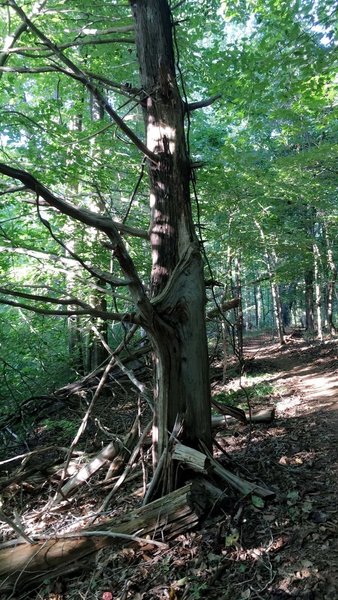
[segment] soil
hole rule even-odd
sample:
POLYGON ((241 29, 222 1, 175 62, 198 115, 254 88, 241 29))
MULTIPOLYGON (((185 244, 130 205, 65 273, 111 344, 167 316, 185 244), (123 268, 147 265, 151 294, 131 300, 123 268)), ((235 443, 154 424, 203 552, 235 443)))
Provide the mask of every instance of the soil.
MULTIPOLYGON (((265 335, 247 340, 245 349, 246 365, 245 373, 241 378, 230 375, 225 384, 216 379, 212 392, 217 395, 246 390, 244 400, 249 400, 249 408, 242 403, 240 407, 248 409, 275 407, 275 420, 271 423, 251 426, 238 423, 217 431, 215 456, 240 476, 266 486, 276 494, 275 500, 264 503, 257 497, 243 498, 227 486, 224 491, 226 498, 222 511, 211 514, 198 530, 181 536, 170 544, 169 549, 164 551, 151 547, 117 550, 107 549, 96 554, 93 563, 77 575, 48 583, 28 597, 46 600, 72 600, 76 598, 87 600, 192 600, 196 599, 225 600, 336 600, 338 596, 338 376, 337 345, 334 341, 317 342, 289 338, 285 347, 281 347, 265 335), (250 395, 250 390, 258 381, 263 383, 267 392, 262 395, 250 395)), ((100 500, 88 495, 88 507, 100 504, 100 500)), ((122 496, 116 499, 116 506, 131 501, 132 493, 124 501, 122 496)))

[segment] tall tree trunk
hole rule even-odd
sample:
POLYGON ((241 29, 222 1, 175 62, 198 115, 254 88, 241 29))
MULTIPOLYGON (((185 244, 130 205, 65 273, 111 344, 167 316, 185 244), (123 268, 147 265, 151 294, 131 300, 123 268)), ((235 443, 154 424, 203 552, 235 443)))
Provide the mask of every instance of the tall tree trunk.
POLYGON ((260 235, 263 244, 266 264, 271 288, 271 292, 274 318, 280 343, 281 345, 285 344, 283 324, 282 321, 281 300, 280 299, 279 286, 275 281, 274 272, 276 265, 277 261, 277 257, 274 251, 270 252, 267 246, 266 241, 265 235, 264 231, 259 222, 255 219, 255 223, 260 235))
POLYGON ((329 332, 331 336, 335 335, 337 329, 334 323, 333 316, 333 312, 334 296, 336 287, 337 277, 337 268, 334 260, 331 240, 330 240, 327 229, 327 225, 323 226, 324 238, 326 249, 326 258, 329 271, 328 277, 327 288, 327 303, 326 307, 327 311, 327 320, 328 324, 329 332))
POLYGON ((322 302, 322 298, 319 272, 320 254, 318 246, 315 242, 313 245, 314 265, 315 294, 316 313, 317 331, 317 336, 321 341, 323 338, 322 312, 321 310, 322 302))
POLYGON ((243 305, 241 278, 241 265, 238 256, 235 260, 235 278, 234 297, 237 297, 239 299, 239 303, 238 307, 235 311, 236 317, 236 327, 237 349, 237 357, 241 364, 243 360, 243 305))
MULTIPOLYGON (((103 319, 97 318, 90 328, 88 328, 89 338, 89 352, 88 361, 90 366, 90 370, 94 370, 103 363, 109 355, 107 351, 108 339, 108 321, 103 319)), ((107 310, 107 303, 105 295, 102 291, 95 289, 91 294, 91 303, 95 308, 104 312, 107 310)), ((99 280, 98 285, 101 283, 99 280)))
POLYGON ((309 268, 305 273, 304 277, 305 285, 305 300, 306 322, 306 329, 309 334, 313 336, 314 330, 314 273, 313 268, 309 268))
POLYGON ((258 330, 262 325, 263 321, 263 305, 262 290, 260 285, 256 285, 258 286, 254 286, 254 294, 255 316, 255 325, 258 330))
POLYGON ((144 93, 143 109, 145 122, 147 147, 159 157, 156 162, 149 161, 150 195, 151 213, 150 238, 152 253, 152 275, 151 286, 156 315, 149 331, 154 346, 156 378, 155 383, 154 458, 156 462, 167 446, 169 433, 173 431, 177 417, 184 423, 183 436, 187 443, 195 447, 201 439, 211 448, 210 395, 207 344, 205 325, 205 291, 202 261, 192 219, 190 196, 190 162, 187 150, 184 128, 185 105, 180 96, 176 79, 172 32, 173 20, 167 0, 131 0, 135 24, 136 45, 140 69, 141 86, 144 93))
POLYGON ((279 286, 271 279, 271 291, 273 303, 274 318, 279 340, 281 345, 285 345, 284 332, 282 318, 281 303, 279 290, 279 286))
MULTIPOLYGON (((83 320, 77 314, 67 318, 68 334, 68 340, 69 362, 70 366, 78 375, 85 375, 88 371, 86 368, 86 352, 83 320)), ((67 226, 68 239, 65 254, 68 258, 76 251, 76 239, 74 223, 69 223, 67 226)), ((83 116, 81 111, 68 122, 68 128, 79 133, 83 130, 83 116)), ((75 271, 71 269, 66 273, 66 282, 67 292, 70 296, 74 295, 74 287, 76 276, 75 271)), ((73 181, 71 188, 74 196, 79 196, 81 185, 79 179, 73 181)), ((81 104, 83 109, 83 94, 81 91, 81 104)), ((58 96, 59 91, 57 87, 56 92, 58 96)))

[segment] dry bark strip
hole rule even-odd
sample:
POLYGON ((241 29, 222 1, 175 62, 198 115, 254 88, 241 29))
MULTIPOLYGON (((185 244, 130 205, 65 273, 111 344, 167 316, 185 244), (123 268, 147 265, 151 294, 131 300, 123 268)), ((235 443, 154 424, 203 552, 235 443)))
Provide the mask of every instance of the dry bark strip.
POLYGON ((109 546, 120 547, 126 541, 102 535, 104 529, 108 533, 132 535, 169 540, 197 525, 201 516, 206 513, 212 504, 208 490, 208 484, 200 480, 196 480, 173 492, 147 505, 128 513, 117 519, 83 530, 84 536, 79 530, 77 539, 74 539, 74 531, 71 538, 55 538, 33 544, 19 543, 16 547, 0 549, 0 592, 4 593, 10 591, 14 594, 24 589, 41 584, 45 578, 51 579, 69 572, 83 566, 82 561, 99 550, 109 546), (95 538, 94 531, 99 532, 95 538), (92 532, 89 537, 84 534, 92 532))
POLYGON ((54 502, 55 503, 61 501, 70 495, 100 469, 110 463, 110 477, 120 472, 124 464, 127 460, 136 442, 138 435, 138 418, 137 416, 131 429, 121 443, 117 440, 111 442, 105 447, 88 463, 83 466, 61 489, 54 502))
POLYGON ((275 492, 255 483, 239 477, 224 467, 214 459, 203 443, 201 444, 205 450, 205 454, 199 451, 178 443, 175 446, 172 453, 172 458, 184 464, 198 473, 211 474, 216 475, 241 493, 245 496, 249 496, 253 494, 267 500, 275 498, 275 492))

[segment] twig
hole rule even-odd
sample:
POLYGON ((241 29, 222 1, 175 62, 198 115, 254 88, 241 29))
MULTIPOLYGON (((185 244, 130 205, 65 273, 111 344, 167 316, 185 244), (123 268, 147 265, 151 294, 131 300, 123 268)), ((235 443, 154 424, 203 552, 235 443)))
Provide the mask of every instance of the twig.
POLYGON ((30 544, 33 545, 34 541, 25 533, 21 526, 17 525, 13 520, 8 517, 0 510, 0 521, 7 523, 11 528, 23 538, 30 544))
POLYGON ((83 418, 79 428, 71 444, 69 452, 63 471, 58 487, 55 497, 55 499, 58 497, 64 481, 70 461, 72 452, 86 428, 88 423, 89 417, 93 409, 95 403, 103 387, 108 376, 109 372, 113 365, 115 361, 115 356, 112 356, 111 359, 105 369, 98 386, 83 418))
POLYGON ((97 530, 93 531, 73 532, 63 534, 55 537, 35 536, 37 540, 47 541, 51 539, 60 540, 68 538, 95 537, 105 537, 118 538, 127 540, 134 541, 141 543, 150 544, 157 546, 162 549, 167 549, 169 545, 150 539, 144 538, 134 535, 125 534, 117 532, 108 531, 102 530, 97 530))
POLYGON ((148 434, 151 429, 152 425, 152 421, 150 421, 143 432, 132 454, 131 455, 126 467, 124 471, 117 481, 114 486, 105 499, 103 503, 99 509, 99 512, 104 512, 106 509, 109 502, 114 494, 120 487, 125 480, 133 466, 133 465, 142 445, 145 438, 148 434))

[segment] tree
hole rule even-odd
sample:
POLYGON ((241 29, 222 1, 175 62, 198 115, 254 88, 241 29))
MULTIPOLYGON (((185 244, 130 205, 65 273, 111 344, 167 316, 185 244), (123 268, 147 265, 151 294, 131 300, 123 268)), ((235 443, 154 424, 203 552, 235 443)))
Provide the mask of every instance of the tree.
MULTIPOLYGON (((41 24, 37 25, 14 0, 9 0, 10 9, 20 18, 19 30, 28 32, 30 42, 42 49, 42 55, 51 56, 52 66, 36 68, 40 72, 45 69, 71 78, 85 87, 90 95, 145 157, 149 174, 151 214, 149 232, 152 261, 151 282, 151 297, 147 292, 129 252, 121 236, 126 233, 146 237, 147 235, 109 217, 85 208, 80 208, 53 193, 33 174, 5 163, 0 164, 0 173, 22 183, 25 191, 34 192, 41 222, 45 224, 54 238, 53 229, 42 214, 41 203, 99 232, 107 252, 111 252, 121 271, 122 281, 93 264, 86 269, 102 287, 121 285, 127 288, 135 305, 135 311, 121 313, 104 309, 75 297, 56 297, 50 294, 37 294, 4 286, 0 289, 5 297, 2 302, 48 314, 72 316, 83 315, 138 324, 146 330, 152 341, 155 357, 154 419, 153 436, 155 465, 167 448, 169 437, 177 425, 183 428, 182 440, 195 447, 202 441, 211 448, 210 400, 207 343, 205 329, 205 292, 201 254, 193 223, 190 195, 191 164, 184 131, 184 119, 190 108, 180 94, 177 82, 172 32, 174 25, 173 16, 166 0, 139 0, 131 3, 135 25, 136 46, 142 87, 131 91, 128 86, 121 87, 128 97, 136 97, 143 110, 146 134, 144 143, 118 114, 96 83, 104 77, 87 72, 77 64, 75 51, 70 59, 64 48, 78 45, 76 39, 71 43, 54 42, 44 31, 47 17, 43 16, 41 24), (57 309, 47 310, 45 306, 37 306, 34 302, 57 304, 57 309)), ((71 251, 71 256, 84 266, 84 259, 71 251)), ((13 71, 35 71, 28 68, 15 65, 13 71)), ((7 48, 2 64, 6 63, 12 48, 7 48)), ((52 180, 58 176, 56 166, 52 180)))

